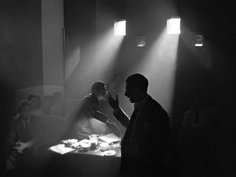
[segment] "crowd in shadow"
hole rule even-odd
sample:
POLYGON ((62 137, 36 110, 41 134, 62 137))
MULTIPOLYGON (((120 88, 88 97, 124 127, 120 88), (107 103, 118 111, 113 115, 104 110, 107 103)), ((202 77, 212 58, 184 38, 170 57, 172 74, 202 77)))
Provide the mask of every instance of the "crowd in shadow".
MULTIPOLYGON (((66 99, 60 92, 55 92, 54 94, 41 97, 35 94, 30 94, 25 98, 19 101, 12 116, 10 121, 8 123, 8 127, 4 138, 5 140, 3 153, 4 173, 9 176, 29 176, 42 173, 40 172, 50 159, 47 152, 49 147, 59 143, 62 139, 69 138, 76 138, 68 136, 67 132, 71 129, 70 125, 75 124, 75 118, 78 112, 81 100, 77 99, 71 100, 66 99)), ((115 126, 107 127, 106 133, 110 133, 112 132, 119 136, 120 136, 119 126, 115 126)), ((103 124, 102 121, 99 125, 103 124)))
POLYGON ((58 92, 56 92, 50 96, 46 96, 42 98, 38 95, 30 94, 28 97, 21 100, 16 107, 14 115, 9 123, 9 127, 6 134, 5 152, 6 172, 7 175, 26 175, 37 169, 40 165, 42 158, 43 154, 42 152, 52 145, 59 141, 64 130, 66 115, 64 97, 58 92))

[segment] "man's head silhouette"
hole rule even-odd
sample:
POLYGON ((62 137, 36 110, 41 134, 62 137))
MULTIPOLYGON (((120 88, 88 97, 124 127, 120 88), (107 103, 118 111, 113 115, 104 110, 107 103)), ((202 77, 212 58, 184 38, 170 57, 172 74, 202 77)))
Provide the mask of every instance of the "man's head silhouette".
POLYGON ((148 83, 148 79, 146 77, 141 74, 137 73, 137 74, 130 75, 126 80, 126 87, 125 96, 128 97, 131 103, 136 103, 142 101, 147 94, 148 83))

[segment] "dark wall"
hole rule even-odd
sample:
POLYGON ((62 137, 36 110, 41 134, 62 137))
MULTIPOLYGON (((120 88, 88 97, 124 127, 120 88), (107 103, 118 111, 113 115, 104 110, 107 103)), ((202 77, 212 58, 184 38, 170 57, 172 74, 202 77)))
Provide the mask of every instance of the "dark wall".
POLYGON ((27 87, 41 85, 42 83, 42 51, 41 18, 41 0, 24 0, 20 1, 12 0, 1 0, 0 3, 0 51, 1 55, 0 57, 1 67, 0 69, 1 73, 1 77, 13 84, 17 88, 27 87))
MULTIPOLYGON (((87 62, 86 57, 86 51, 90 44, 96 36, 96 6, 96 1, 92 1, 80 0, 81 1, 73 0, 64 1, 64 14, 65 36, 65 60, 66 74, 67 72, 67 63, 72 59, 75 63, 73 69, 68 68, 73 71, 66 76, 65 87, 65 94, 69 97, 80 97, 81 90, 83 90, 83 86, 82 75, 85 73, 84 68, 87 62)), ((91 73, 86 77, 91 77, 94 73, 92 70, 91 73)))
POLYGON ((109 29, 113 28, 113 24, 116 19, 124 18, 124 12, 125 10, 123 1, 113 1, 101 0, 95 1, 91 0, 87 1, 83 0, 78 1, 74 0, 69 0, 64 2, 64 6, 65 16, 64 20, 65 26, 65 39, 66 43, 65 48, 66 48, 65 52, 66 54, 65 59, 66 77, 65 92, 68 97, 75 97, 79 98, 82 97, 90 91, 90 87, 92 83, 97 80, 103 80, 103 78, 97 73, 101 72, 97 68, 101 67, 102 63, 96 63, 100 66, 96 67, 95 61, 97 57, 95 53, 100 51, 95 51, 93 47, 97 45, 96 42, 99 42, 98 38, 106 34, 109 29))
MULTIPOLYGON (((184 114, 192 105, 195 97, 201 96, 205 103, 205 106, 215 106, 217 113, 210 121, 207 128, 208 134, 202 137, 199 132, 194 135, 199 136, 201 140, 208 136, 210 137, 200 146, 209 148, 207 152, 199 149, 195 149, 197 144, 193 136, 189 135, 190 139, 186 143, 191 152, 187 155, 194 155, 198 156, 187 162, 189 164, 194 164, 198 165, 196 160, 201 156, 201 153, 207 153, 204 155, 209 157, 208 167, 211 166, 209 172, 214 176, 235 176, 236 172, 232 164, 235 164, 235 150, 236 146, 235 137, 236 133, 235 128, 236 122, 235 117, 236 97, 235 93, 236 89, 235 85, 236 77, 235 46, 234 41, 236 40, 235 29, 235 25, 232 26, 233 20, 235 16, 235 4, 231 1, 207 1, 189 1, 181 0, 180 13, 182 20, 182 26, 184 26, 181 36, 178 52, 178 57, 174 98, 172 114, 176 122, 176 128, 181 131, 184 114), (202 34, 204 37, 204 48, 195 48, 191 42, 195 34, 202 34)), ((187 151, 183 151, 182 158, 187 154, 187 151)), ((192 170, 192 174, 197 173, 192 170)), ((203 168, 208 169, 205 165, 203 168)))
POLYGON ((15 89, 19 88, 35 86, 42 84, 42 54, 41 23, 41 0, 24 0, 20 1, 14 0, 0 0, 0 101, 0 112, 1 116, 0 121, 0 135, 1 143, 0 154, 1 158, 0 165, 0 174, 4 173, 5 167, 5 137, 6 137, 9 125, 15 113, 16 100, 15 99, 15 89))
POLYGON ((235 4, 231 1, 215 1, 214 3, 210 1, 197 1, 189 2, 191 1, 180 0, 179 7, 179 13, 182 19, 182 33, 180 37, 180 41, 178 53, 178 63, 176 75, 176 84, 174 106, 173 114, 177 115, 181 118, 183 115, 184 110, 188 109, 188 105, 192 103, 193 97, 195 96, 198 89, 204 89, 208 96, 216 101, 228 106, 235 106, 232 101, 235 97, 235 88, 234 84, 236 80, 235 70, 236 64, 235 59, 234 42, 236 38, 235 31, 235 26, 232 26, 233 21, 235 4), (193 46, 196 33, 204 36, 204 48, 198 48, 193 46), (180 98, 184 98, 185 102, 180 98))

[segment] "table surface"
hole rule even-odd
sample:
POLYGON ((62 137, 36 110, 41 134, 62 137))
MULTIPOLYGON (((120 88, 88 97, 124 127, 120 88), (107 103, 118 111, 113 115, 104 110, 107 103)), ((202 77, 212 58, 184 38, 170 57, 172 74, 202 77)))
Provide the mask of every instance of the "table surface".
MULTIPOLYGON (((120 144, 120 142, 119 141, 112 143, 105 143, 107 145, 105 148, 101 145, 105 142, 101 140, 98 140, 97 145, 92 148, 91 147, 87 148, 83 148, 79 145, 77 146, 73 146, 73 143, 69 144, 63 143, 62 143, 63 141, 53 146, 50 147, 49 150, 62 155, 69 153, 78 154, 92 155, 99 156, 108 156, 121 157, 120 144), (112 151, 116 153, 114 154, 108 153, 108 151, 110 152, 112 151)), ((79 144, 77 142, 73 142, 75 143, 79 144)), ((65 139, 64 141, 65 143, 65 139)))
POLYGON ((120 163, 120 155, 121 157, 120 148, 120 142, 115 143, 111 143, 104 152, 104 149, 101 150, 100 146, 99 146, 101 142, 99 140, 98 144, 94 150, 88 149, 86 151, 82 151, 79 149, 68 147, 61 143, 54 146, 59 146, 72 149, 68 152, 63 154, 58 153, 51 150, 47 151, 54 154, 51 159, 50 162, 46 168, 46 172, 45 172, 48 176, 52 175, 61 176, 69 176, 67 175, 75 176, 94 177, 101 176, 118 177, 119 173, 120 163), (116 150, 116 155, 107 156, 103 153, 107 150, 116 150))

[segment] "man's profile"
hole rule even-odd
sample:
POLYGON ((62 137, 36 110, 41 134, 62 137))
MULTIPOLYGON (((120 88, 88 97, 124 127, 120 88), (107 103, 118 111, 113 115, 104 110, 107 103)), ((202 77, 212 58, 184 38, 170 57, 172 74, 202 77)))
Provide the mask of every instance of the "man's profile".
POLYGON ((169 120, 167 112, 163 109, 161 105, 156 101, 147 93, 148 85, 148 79, 141 74, 134 74, 129 76, 126 80, 126 87, 125 96, 129 99, 131 103, 134 103, 134 110, 130 118, 125 113, 120 106, 118 96, 114 98, 109 94, 109 103, 113 110, 114 115, 127 129, 121 143, 121 167, 120 171, 122 176, 142 176, 159 175, 163 175, 163 170, 162 166, 163 156, 166 150, 168 141, 169 127, 169 120))

